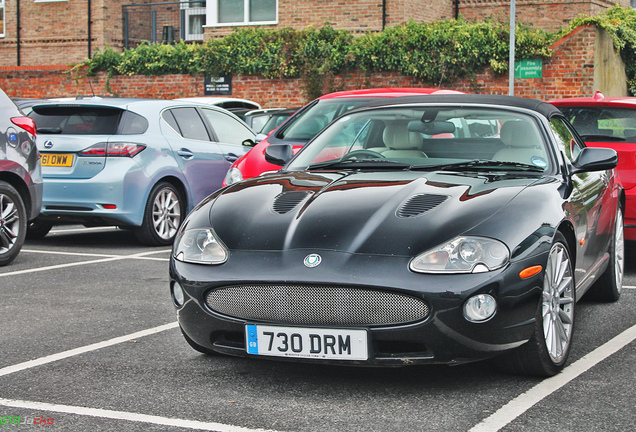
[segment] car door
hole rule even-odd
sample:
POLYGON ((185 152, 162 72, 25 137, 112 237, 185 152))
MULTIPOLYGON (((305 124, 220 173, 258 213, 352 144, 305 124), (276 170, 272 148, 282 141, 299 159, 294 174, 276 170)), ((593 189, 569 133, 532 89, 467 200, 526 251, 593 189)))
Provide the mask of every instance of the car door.
POLYGON ((241 156, 252 148, 242 144, 246 140, 255 140, 255 133, 243 122, 229 113, 205 107, 199 109, 212 131, 214 138, 222 150, 224 157, 228 162, 228 167, 241 156))
MULTIPOLYGON (((571 178, 573 189, 565 209, 576 224, 577 258, 576 272, 578 282, 585 278, 607 250, 609 240, 612 233, 613 221, 615 217, 612 197, 609 188, 609 175, 607 171, 595 171, 572 174, 571 178)), ((562 118, 556 117, 551 119, 551 126, 558 143, 560 151, 569 162, 573 163, 577 158, 580 152, 585 146, 583 142, 578 139, 568 124, 562 118)))
POLYGON ((212 135, 196 107, 176 107, 163 111, 162 117, 171 127, 172 133, 168 132, 164 134, 168 140, 180 168, 184 175, 191 193, 192 205, 195 205, 208 195, 221 187, 225 175, 231 163, 226 159, 222 149, 213 139, 212 135))

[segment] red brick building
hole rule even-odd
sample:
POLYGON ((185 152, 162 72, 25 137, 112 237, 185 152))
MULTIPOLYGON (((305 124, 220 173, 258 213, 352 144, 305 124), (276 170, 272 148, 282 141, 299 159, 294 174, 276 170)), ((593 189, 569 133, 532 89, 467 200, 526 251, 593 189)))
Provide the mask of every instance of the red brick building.
MULTIPOLYGON (((91 79, 73 80, 68 73, 68 64, 84 60, 97 48, 112 47, 120 49, 136 40, 204 40, 225 35, 238 26, 257 26, 271 28, 321 26, 328 23, 335 28, 358 33, 377 31, 410 21, 426 22, 462 16, 469 20, 490 17, 505 21, 509 20, 510 0, 258 0, 217 0, 178 2, 139 0, 0 0, 0 85, 10 96, 33 97, 108 93, 105 73, 91 79)), ((588 95, 599 89, 609 96, 628 95, 623 63, 604 33, 592 27, 580 29, 555 44, 553 57, 543 64, 543 78, 521 80, 516 84, 515 95, 541 99, 588 95)), ((517 21, 548 30, 560 29, 580 14, 593 15, 614 5, 615 1, 595 0, 516 0, 517 21)), ((115 94, 123 96, 168 98, 203 95, 202 78, 182 75, 152 77, 137 76, 115 77, 109 83, 115 94)), ((267 80, 259 76, 234 77, 233 96, 256 99, 264 106, 294 106, 304 103, 299 80, 267 80)), ((342 88, 390 86, 432 86, 397 74, 377 74, 372 77, 354 74, 342 78, 342 88)), ((507 94, 509 80, 486 71, 475 78, 452 83, 451 88, 478 93, 507 94)), ((617 0, 620 5, 629 6, 629 0, 617 0)))
MULTIPOLYGON (((256 2, 245 0, 215 0, 183 2, 160 0, 0 0, 0 66, 60 65, 85 60, 97 48, 102 49, 107 46, 122 49, 128 41, 151 40, 201 40, 223 36, 238 26, 252 25, 267 28, 290 27, 300 29, 310 26, 320 27, 327 23, 338 29, 345 29, 355 33, 377 31, 413 20, 417 22, 429 22, 462 16, 469 20, 490 17, 508 21, 511 0, 260 0, 256 2), (148 7, 131 7, 144 2, 148 7), (149 6, 161 2, 163 6, 149 6)), ((616 3, 628 7, 630 0, 516 0, 517 21, 531 24, 535 27, 550 30, 560 29, 580 14, 596 14, 616 3)))

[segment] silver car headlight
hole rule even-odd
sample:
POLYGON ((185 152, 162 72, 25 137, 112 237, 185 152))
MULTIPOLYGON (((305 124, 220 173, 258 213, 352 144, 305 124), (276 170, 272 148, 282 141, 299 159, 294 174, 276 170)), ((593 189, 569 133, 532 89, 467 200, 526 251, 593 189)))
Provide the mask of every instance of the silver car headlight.
POLYGON ((228 257, 227 249, 217 237, 211 228, 205 228, 203 229, 193 229, 182 231, 175 240, 174 247, 174 258, 179 261, 190 263, 212 265, 216 265, 224 263, 228 257))
POLYGON ((412 271, 423 273, 478 273, 491 271, 501 268, 508 262, 510 254, 506 245, 497 240, 479 237, 457 237, 449 242, 427 251, 417 256, 411 261, 409 266, 412 271))
POLYGON ((238 168, 232 167, 231 167, 226 174, 225 179, 225 185, 228 186, 235 183, 239 182, 243 180, 243 177, 241 172, 238 168))

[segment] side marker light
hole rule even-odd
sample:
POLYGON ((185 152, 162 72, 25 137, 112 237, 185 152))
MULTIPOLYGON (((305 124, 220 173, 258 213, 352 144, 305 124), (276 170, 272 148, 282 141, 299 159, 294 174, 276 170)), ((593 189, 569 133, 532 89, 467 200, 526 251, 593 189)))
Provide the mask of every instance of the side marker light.
POLYGON ((535 265, 537 266, 532 266, 525 269, 520 272, 519 275, 520 278, 523 279, 529 278, 541 272, 543 268, 539 265, 535 265))

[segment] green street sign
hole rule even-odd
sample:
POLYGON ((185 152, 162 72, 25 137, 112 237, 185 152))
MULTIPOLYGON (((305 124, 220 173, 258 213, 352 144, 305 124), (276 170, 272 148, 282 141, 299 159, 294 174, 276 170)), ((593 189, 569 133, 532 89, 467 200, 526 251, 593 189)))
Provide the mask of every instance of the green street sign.
POLYGON ((542 59, 525 59, 527 60, 515 61, 515 78, 542 78, 542 59))

